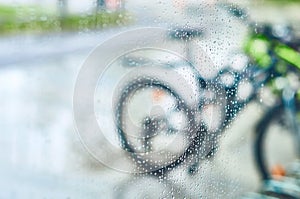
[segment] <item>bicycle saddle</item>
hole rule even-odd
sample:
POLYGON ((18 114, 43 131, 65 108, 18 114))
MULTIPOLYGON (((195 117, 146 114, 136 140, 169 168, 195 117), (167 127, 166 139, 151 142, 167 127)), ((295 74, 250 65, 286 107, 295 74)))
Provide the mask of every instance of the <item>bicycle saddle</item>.
POLYGON ((203 30, 194 28, 174 28, 169 32, 169 36, 173 39, 184 40, 190 40, 196 37, 199 37, 203 35, 203 30))

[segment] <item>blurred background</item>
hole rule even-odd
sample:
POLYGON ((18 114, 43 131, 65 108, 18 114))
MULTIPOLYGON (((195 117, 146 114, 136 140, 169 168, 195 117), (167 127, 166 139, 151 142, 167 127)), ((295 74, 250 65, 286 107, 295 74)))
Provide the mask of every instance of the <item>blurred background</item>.
MULTIPOLYGON (((89 0, 85 1, 73 0, 0 0, 0 147, 0 198, 148 198, 174 198, 185 196, 189 198, 236 198, 249 191, 256 191, 261 183, 253 162, 252 152, 253 128, 263 112, 257 104, 250 104, 227 130, 222 136, 218 153, 213 159, 202 161, 200 168, 200 172, 193 176, 187 175, 185 166, 180 167, 171 172, 166 183, 145 175, 135 175, 121 172, 108 168, 97 161, 86 151, 77 134, 73 119, 72 106, 73 91, 79 69, 91 51, 99 44, 118 33, 139 27, 180 27, 185 26, 198 27, 208 32, 198 43, 212 58, 218 69, 227 62, 229 52, 240 48, 248 28, 238 20, 231 17, 221 9, 215 8, 218 3, 236 3, 246 9, 252 19, 258 23, 263 22, 292 25, 296 31, 300 29, 300 1, 294 0, 285 1, 275 0, 236 1, 196 0, 149 1, 127 0, 89 0)), ((288 143, 285 148, 289 149, 288 143)))

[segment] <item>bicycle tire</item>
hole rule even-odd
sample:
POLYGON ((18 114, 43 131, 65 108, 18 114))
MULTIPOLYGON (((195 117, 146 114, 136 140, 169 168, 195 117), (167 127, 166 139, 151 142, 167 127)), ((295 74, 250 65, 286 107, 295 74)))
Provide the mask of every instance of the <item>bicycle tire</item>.
POLYGON ((133 160, 137 167, 137 168, 142 169, 143 172, 153 174, 158 176, 166 173, 179 165, 185 161, 189 157, 195 153, 196 149, 200 147, 204 139, 205 135, 205 130, 198 125, 195 121, 194 114, 191 108, 183 101, 181 96, 172 88, 162 81, 158 80, 154 80, 151 78, 141 78, 127 84, 120 97, 117 104, 116 111, 116 117, 117 129, 119 137, 121 142, 122 148, 131 154, 133 160), (189 146, 179 155, 176 158, 172 159, 162 166, 158 165, 154 162, 148 159, 143 156, 144 154, 140 155, 135 148, 135 146, 131 145, 128 136, 123 128, 123 122, 124 118, 122 118, 124 109, 124 104, 126 104, 127 98, 132 94, 148 87, 155 87, 163 90, 167 92, 173 96, 176 100, 180 109, 184 110, 189 122, 189 128, 187 129, 188 133, 194 134, 190 139, 189 146))
MULTIPOLYGON (((269 171, 267 162, 266 160, 265 147, 264 147, 267 134, 268 130, 269 127, 274 120, 280 120, 280 117, 284 114, 285 108, 285 107, 282 101, 280 103, 274 106, 267 111, 263 117, 259 122, 256 127, 255 132, 256 133, 254 143, 254 157, 257 169, 262 180, 268 180, 272 179, 272 176, 269 171)), ((296 110, 299 110, 300 106, 300 104, 296 102, 296 110)))

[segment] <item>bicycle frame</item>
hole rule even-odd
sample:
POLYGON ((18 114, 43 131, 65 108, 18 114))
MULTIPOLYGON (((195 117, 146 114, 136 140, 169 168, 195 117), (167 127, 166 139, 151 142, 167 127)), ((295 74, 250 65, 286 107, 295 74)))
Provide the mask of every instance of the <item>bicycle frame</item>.
MULTIPOLYGON (((278 40, 267 34, 252 34, 245 47, 246 53, 251 57, 255 64, 250 64, 246 70, 241 72, 231 71, 229 70, 225 72, 231 72, 235 78, 233 86, 229 87, 223 86, 226 91, 227 104, 225 110, 225 117, 223 122, 218 131, 218 133, 222 133, 227 126, 232 122, 241 110, 249 103, 257 99, 257 95, 260 88, 271 83, 276 77, 285 77, 286 73, 291 71, 295 71, 299 72, 300 66, 300 53, 283 42, 278 40), (245 76, 248 77, 252 85, 253 91, 245 101, 239 101, 236 96, 238 91, 238 84, 243 81, 245 76)), ((295 143, 297 147, 297 152, 300 157, 300 145, 297 140, 300 140, 300 130, 298 122, 296 120, 296 103, 295 92, 296 92, 287 87, 280 91, 283 105, 290 119, 291 123, 290 125, 296 138, 295 143), (286 94, 289 92, 289 99, 286 94)), ((199 160, 196 160, 191 169, 193 171, 199 163, 199 160)), ((213 152, 216 149, 212 148, 213 152)), ((223 71, 218 74, 221 75, 223 71)))
MULTIPOLYGON (((248 104, 257 99, 259 89, 271 83, 276 77, 284 77, 287 71, 291 71, 293 68, 297 70, 300 69, 300 54, 278 39, 273 37, 268 33, 258 33, 253 32, 250 36, 245 49, 246 52, 252 60, 245 69, 240 71, 234 70, 229 67, 219 72, 217 76, 209 80, 202 77, 195 70, 195 75, 198 80, 198 86, 208 90, 211 85, 216 86, 225 93, 225 104, 223 112, 224 116, 222 119, 221 123, 215 132, 210 132, 206 125, 201 120, 201 123, 195 125, 194 134, 195 136, 186 150, 178 159, 166 166, 150 172, 149 173, 159 176, 164 174, 171 169, 183 163, 186 158, 194 154, 196 158, 195 162, 192 166, 199 165, 200 154, 198 154, 199 148, 203 146, 203 141, 206 139, 205 136, 209 137, 210 142, 207 155, 211 157, 217 148, 214 143, 217 138, 236 117, 241 110, 248 104), (246 78, 251 85, 252 91, 245 99, 239 99, 238 94, 240 86, 246 78), (222 77, 226 72, 233 76, 233 83, 229 85, 221 81, 222 77)), ((143 159, 134 154, 132 147, 128 145, 127 140, 122 128, 122 118, 118 117, 118 132, 121 138, 121 142, 124 149, 131 152, 135 155, 134 158, 141 162, 143 159)), ((183 35, 175 39, 183 40, 195 37, 199 35, 197 31, 180 29, 179 35, 183 35)), ((153 86, 164 88, 160 81, 157 81, 155 86, 152 82, 140 82, 141 90, 143 86, 153 86)), ((287 103, 287 110, 292 111, 293 107, 291 102, 287 98, 283 100, 287 103)), ((203 102, 206 99, 199 99, 198 112, 201 112, 203 108, 203 102)), ((186 42, 187 54, 188 58, 191 59, 191 52, 188 46, 190 42, 186 42)), ((171 70, 177 67, 175 63, 166 63, 169 69, 171 70)), ((192 112, 187 112, 191 121, 195 122, 195 119, 192 112)), ((128 94, 124 93, 121 98, 122 103, 126 99, 128 94)), ((186 107, 185 110, 191 110, 185 103, 180 105, 186 107)), ((172 93, 173 91, 168 88, 165 88, 166 91, 172 93)), ((144 164, 143 167, 151 167, 152 165, 144 164)), ((119 110, 117 115, 121 115, 122 110, 119 110)), ((190 67, 195 68, 192 63, 190 67)), ((131 86, 135 86, 134 81, 131 86)), ((293 118, 295 114, 291 112, 293 118)), ((218 89, 213 91, 218 92, 218 89)))

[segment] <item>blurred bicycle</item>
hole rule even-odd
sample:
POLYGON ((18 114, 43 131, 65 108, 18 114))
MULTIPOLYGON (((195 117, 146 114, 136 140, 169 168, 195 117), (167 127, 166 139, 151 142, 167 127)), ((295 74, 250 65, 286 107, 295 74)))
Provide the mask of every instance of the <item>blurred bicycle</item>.
MULTIPOLYGON (((198 91, 195 98, 198 104, 189 105, 178 91, 179 84, 168 82, 168 77, 162 78, 141 73, 140 77, 127 82, 122 90, 115 109, 115 114, 117 129, 123 149, 131 153, 132 158, 140 171, 161 176, 184 162, 189 165, 189 172, 193 173, 197 170, 200 159, 212 157, 217 150, 218 140, 221 134, 236 117, 239 112, 250 102, 260 100, 260 89, 283 79, 292 81, 281 88, 277 88, 277 94, 278 101, 263 118, 258 127, 258 137, 265 133, 261 126, 268 126, 266 119, 273 120, 275 106, 281 111, 286 109, 298 140, 298 127, 294 121, 296 117, 295 112, 297 106, 296 93, 299 88, 298 79, 298 71, 300 67, 300 55, 297 51, 297 46, 292 30, 285 28, 280 29, 267 25, 258 25, 250 21, 243 10, 233 5, 225 5, 227 11, 245 22, 251 31, 245 49, 247 55, 239 53, 234 56, 235 60, 232 64, 220 71, 216 76, 209 79, 202 77, 192 64, 191 50, 189 46, 193 39, 202 36, 203 32, 199 29, 183 28, 175 28, 168 33, 170 39, 183 41, 186 46, 188 66, 184 74, 192 79, 192 85, 197 87, 198 91), (144 104, 133 112, 139 117, 134 125, 130 116, 130 109, 134 109, 134 104, 144 104), (151 92, 156 102, 150 103, 147 109, 144 96, 151 96, 151 92), (148 110, 140 114, 143 108, 148 110), (165 110, 160 109, 165 106, 165 110)), ((265 166, 262 162, 262 155, 261 141, 256 142, 256 156, 263 178, 267 177, 265 166)), ((172 70, 180 70, 182 64, 176 62, 160 63, 162 70, 156 73, 160 74, 172 70)), ((140 70, 147 65, 153 65, 153 61, 147 60, 140 61, 134 57, 129 57, 135 64, 130 67, 136 67, 140 70)))

